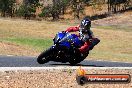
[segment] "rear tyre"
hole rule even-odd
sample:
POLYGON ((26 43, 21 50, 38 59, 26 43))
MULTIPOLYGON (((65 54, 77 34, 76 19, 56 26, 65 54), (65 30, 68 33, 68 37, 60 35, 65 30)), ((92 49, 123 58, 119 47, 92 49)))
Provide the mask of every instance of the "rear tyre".
POLYGON ((72 58, 69 62, 71 66, 74 66, 78 63, 80 63, 76 61, 76 58, 72 58))
POLYGON ((71 66, 75 66, 76 65, 85 59, 86 58, 81 58, 80 56, 79 58, 77 57, 75 58, 71 58, 71 60, 69 62, 71 66))
POLYGON ((85 59, 88 55, 90 53, 85 53, 84 55, 83 53, 83 57, 81 54, 77 54, 73 56, 72 55, 69 61, 70 65, 73 66, 77 65, 77 63, 79 63, 85 59))
POLYGON ((50 49, 47 50, 43 52, 38 56, 37 61, 39 64, 43 64, 48 62, 50 57, 50 54, 52 50, 50 49))
POLYGON ((73 66, 78 64, 76 63, 79 63, 85 59, 86 58, 82 57, 80 51, 77 49, 75 49, 71 56, 71 58, 69 60, 70 65, 72 65, 73 66))

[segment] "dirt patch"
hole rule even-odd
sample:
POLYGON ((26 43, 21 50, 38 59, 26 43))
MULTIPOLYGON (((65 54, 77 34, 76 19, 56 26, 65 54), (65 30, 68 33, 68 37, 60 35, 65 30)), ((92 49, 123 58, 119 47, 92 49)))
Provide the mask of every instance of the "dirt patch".
POLYGON ((128 11, 128 12, 116 14, 114 14, 111 16, 106 18, 93 21, 94 26, 95 25, 106 26, 116 25, 121 26, 131 26, 132 28, 132 11, 128 11))
POLYGON ((15 55, 24 56, 22 55, 30 56, 34 56, 39 54, 34 50, 28 47, 24 47, 16 44, 10 43, 6 43, 8 42, 4 43, 6 42, 0 42, 0 53, 4 55, 15 55))
MULTIPOLYGON (((83 86, 78 85, 76 81, 76 70, 72 70, 66 69, 68 70, 52 70, 30 71, 10 71, 0 72, 0 87, 3 88, 97 88, 98 85, 98 88, 128 88, 132 87, 132 82, 124 84, 119 83, 115 84, 101 84, 103 83, 97 84, 99 83, 93 84, 86 84, 83 86)), ((86 73, 91 74, 130 74, 132 77, 132 70, 122 69, 109 69, 103 70, 91 69, 86 71, 88 72, 86 73)))
POLYGON ((30 37, 35 38, 33 37, 37 38, 54 37, 53 35, 54 35, 59 31, 65 30, 68 26, 68 25, 57 22, 54 22, 40 21, 24 20, 20 19, 0 19, 0 27, 1 25, 0 30, 1 34, 0 35, 1 38, 14 37, 30 37))

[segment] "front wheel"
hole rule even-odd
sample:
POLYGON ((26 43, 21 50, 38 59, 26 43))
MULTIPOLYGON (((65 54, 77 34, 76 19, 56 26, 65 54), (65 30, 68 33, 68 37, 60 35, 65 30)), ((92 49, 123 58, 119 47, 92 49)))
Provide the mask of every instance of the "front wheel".
POLYGON ((50 59, 50 55, 52 51, 52 49, 49 49, 43 52, 38 56, 37 61, 39 64, 43 64, 48 62, 50 59))

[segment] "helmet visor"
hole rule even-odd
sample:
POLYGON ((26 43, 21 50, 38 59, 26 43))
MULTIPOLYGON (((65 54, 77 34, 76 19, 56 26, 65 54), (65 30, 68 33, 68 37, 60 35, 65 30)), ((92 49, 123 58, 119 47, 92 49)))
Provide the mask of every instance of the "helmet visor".
POLYGON ((90 29, 91 25, 88 25, 84 26, 86 25, 81 25, 80 27, 85 30, 86 30, 90 29))

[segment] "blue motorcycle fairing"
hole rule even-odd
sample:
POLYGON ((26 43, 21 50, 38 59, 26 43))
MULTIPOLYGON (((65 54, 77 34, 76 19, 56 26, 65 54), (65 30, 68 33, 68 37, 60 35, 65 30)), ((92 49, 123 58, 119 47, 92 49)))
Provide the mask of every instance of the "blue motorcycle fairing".
POLYGON ((58 32, 58 35, 57 33, 54 39, 53 38, 54 44, 55 44, 65 36, 65 34, 61 32, 58 32))
POLYGON ((74 41, 75 46, 77 46, 81 47, 83 43, 78 37, 76 34, 72 34, 73 38, 74 38, 73 43, 74 41))
POLYGON ((69 32, 64 33, 66 32, 62 33, 64 32, 58 32, 58 35, 57 33, 54 39, 54 44, 59 44, 61 46, 65 46, 69 48, 71 47, 71 43, 74 43, 75 47, 81 47, 83 43, 82 42, 78 37, 77 35, 68 33, 69 32))

